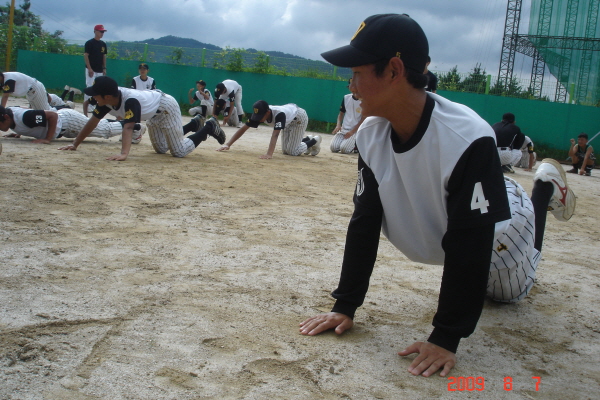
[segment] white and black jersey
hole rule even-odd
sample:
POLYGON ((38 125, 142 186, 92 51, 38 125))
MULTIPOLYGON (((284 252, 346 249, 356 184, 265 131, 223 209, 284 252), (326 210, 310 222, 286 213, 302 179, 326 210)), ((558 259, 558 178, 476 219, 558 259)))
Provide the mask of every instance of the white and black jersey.
POLYGON ((148 76, 147 75, 146 80, 141 79, 141 78, 140 74, 132 79, 131 87, 132 89, 143 90, 152 90, 156 89, 156 83, 154 78, 148 76))
POLYGON ((353 94, 348 94, 344 96, 342 103, 340 107, 340 112, 344 113, 343 122, 341 132, 346 133, 353 129, 360 122, 362 110, 360 100, 356 99, 353 94))
MULTIPOLYGON (((208 95, 208 99, 205 98, 200 91, 196 91, 193 98, 195 100, 199 100, 201 105, 210 106, 208 107, 213 107, 214 103, 214 101, 211 93, 208 89, 204 89, 204 93, 208 95)), ((229 103, 227 103, 227 108, 229 105, 229 103)), ((226 100, 229 101, 229 98, 226 100)))
POLYGON ((353 317, 357 307, 362 304, 376 257, 380 231, 411 260, 429 264, 444 265, 444 270, 438 310, 434 319, 434 330, 428 341, 455 352, 461 337, 469 336, 474 330, 483 306, 497 224, 512 217, 503 176, 501 170, 493 131, 488 124, 469 108, 449 101, 429 92, 420 122, 411 138, 405 143, 401 143, 388 120, 377 117, 366 118, 357 134, 357 145, 359 150, 358 181, 354 196, 355 210, 349 225, 340 284, 332 294, 337 301, 333 310, 353 317))
POLYGON ((24 74, 17 72, 4 72, 4 83, 1 90, 5 93, 9 93, 15 96, 25 96, 29 90, 36 81, 36 79, 24 74))
MULTIPOLYGON (((48 121, 44 110, 32 110, 19 107, 7 107, 12 111, 14 124, 10 128, 16 133, 20 135, 33 137, 37 139, 45 139, 48 131, 48 121)), ((57 122, 56 133, 60 132, 62 124, 61 124, 60 117, 57 122)))
MULTIPOLYGON (((299 107, 295 104, 290 103, 282 106, 268 106, 272 113, 270 117, 264 122, 269 126, 273 127, 274 130, 283 130, 291 121, 295 119, 298 113, 299 107)), ((258 128, 259 122, 255 121, 248 120, 246 124, 250 127, 254 128, 258 128)))
POLYGON ((130 122, 138 123, 142 121, 146 121, 155 116, 160 104, 162 93, 158 91, 150 91, 131 89, 119 87, 120 97, 120 101, 118 105, 114 107, 110 106, 96 106, 93 113, 96 118, 101 119, 108 113, 114 116, 121 117, 125 123, 130 122))

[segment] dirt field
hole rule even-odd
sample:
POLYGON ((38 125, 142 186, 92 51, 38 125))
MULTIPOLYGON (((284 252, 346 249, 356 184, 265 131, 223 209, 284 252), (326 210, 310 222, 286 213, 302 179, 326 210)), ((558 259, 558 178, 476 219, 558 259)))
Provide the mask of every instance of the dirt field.
MULTIPOLYGON (((406 371, 413 357, 398 357, 397 352, 414 341, 427 339, 436 307, 442 268, 410 262, 383 238, 367 301, 357 313, 355 328, 339 337, 332 332, 309 338, 298 334, 298 323, 310 315, 331 309, 330 293, 337 285, 356 174, 356 156, 329 153, 330 135, 326 135, 319 156, 284 157, 278 148, 273 160, 259 160, 268 147, 269 129, 250 130, 228 153, 216 153, 217 142, 212 138, 184 159, 154 153, 146 136, 124 163, 103 160, 121 150, 119 140, 87 139, 76 152, 61 152, 56 149, 71 140, 61 138, 50 145, 33 145, 30 139, 2 139, 0 209, 0 399, 383 399, 462 398, 495 399, 596 399, 600 390, 600 252, 599 241, 600 170, 591 177, 568 175, 579 205, 570 224, 560 223, 550 215, 537 283, 529 297, 515 306, 487 302, 476 332, 461 344, 453 377, 484 378, 484 390, 452 392, 449 378, 412 376, 406 371), (538 392, 534 376, 542 378, 538 392)), ((514 177, 530 191, 532 174, 518 168, 514 177)), ((235 128, 224 128, 229 137, 235 128)))

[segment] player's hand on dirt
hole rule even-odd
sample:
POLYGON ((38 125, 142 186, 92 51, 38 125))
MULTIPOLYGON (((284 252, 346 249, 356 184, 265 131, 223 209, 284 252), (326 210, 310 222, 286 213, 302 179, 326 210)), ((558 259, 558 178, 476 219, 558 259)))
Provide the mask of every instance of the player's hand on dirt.
POLYGON ((529 169, 524 169, 524 171, 529 172, 533 171, 532 170, 531 168, 527 168, 529 169))
POLYGON ((50 144, 51 142, 51 140, 45 139, 36 139, 32 141, 32 143, 37 144, 50 144))
POLYGON ((20 138, 21 136, 20 134, 12 133, 10 134, 3 135, 3 137, 12 138, 20 138))
POLYGON ((127 159, 127 155, 123 154, 120 154, 115 156, 111 156, 107 158, 106 159, 106 160, 119 161, 124 161, 127 159))
POLYGON ((226 145, 224 145, 215 151, 226 151, 230 149, 230 146, 229 146, 225 144, 226 145))
POLYGON ((335 333, 340 334, 353 327, 353 320, 348 316, 344 314, 333 312, 328 312, 330 313, 321 314, 307 319, 300 324, 300 333, 304 335, 316 335, 330 329, 335 329, 335 333))
POLYGON ((73 151, 77 150, 77 147, 75 145, 72 144, 58 148, 58 150, 69 150, 73 151))
POLYGON ((456 355, 450 351, 429 342, 416 342, 397 354, 401 356, 406 356, 415 353, 420 353, 413 361, 407 370, 414 375, 418 375, 422 374, 425 378, 433 374, 441 368, 443 368, 440 374, 442 377, 446 376, 455 365, 456 363, 456 355))
POLYGON ((258 158, 263 159, 272 159, 272 155, 266 154, 262 155, 258 158))

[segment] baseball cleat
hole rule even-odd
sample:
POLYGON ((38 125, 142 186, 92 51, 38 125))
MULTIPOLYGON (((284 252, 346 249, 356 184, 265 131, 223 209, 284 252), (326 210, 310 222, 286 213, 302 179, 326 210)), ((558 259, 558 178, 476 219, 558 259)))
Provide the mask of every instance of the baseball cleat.
POLYGON ((139 130, 135 130, 133 131, 132 140, 132 144, 137 144, 141 142, 143 134, 145 133, 146 127, 145 125, 141 124, 140 123, 140 128, 139 130))
MULTIPOLYGON (((309 155, 311 151, 309 146, 308 148, 307 146, 306 152, 305 150, 304 155, 309 155)), ((311 135, 307 135, 307 137, 309 140, 313 139, 313 136, 311 135)))
POLYGON ((196 114, 192 119, 197 121, 198 126, 196 129, 196 131, 200 130, 203 126, 204 127, 206 120, 201 114, 196 114))
POLYGON ((224 131, 221 129, 217 120, 213 118, 211 118, 208 122, 207 120, 207 125, 210 123, 212 126, 208 133, 209 135, 213 137, 217 140, 220 145, 224 144, 226 140, 226 136, 224 131))
POLYGON ((69 91, 70 89, 71 88, 67 85, 65 85, 64 89, 65 91, 69 91))
POLYGON ((78 95, 82 94, 81 90, 80 90, 76 88, 71 87, 70 90, 71 91, 75 94, 78 95))
POLYGON ((563 168, 556 160, 547 158, 542 161, 534 176, 534 181, 539 180, 552 183, 554 187, 554 193, 548 205, 548 209, 559 221, 568 221, 572 216, 575 210, 576 204, 576 199, 574 193, 568 186, 566 174, 563 168))
POLYGON ((67 106, 72 109, 75 109, 75 105, 74 102, 70 101, 66 101, 65 104, 67 106))
POLYGON ((310 149, 310 155, 315 156, 319 154, 321 148, 320 145, 322 140, 321 136, 317 135, 312 138, 315 139, 317 141, 315 145, 313 145, 310 149))

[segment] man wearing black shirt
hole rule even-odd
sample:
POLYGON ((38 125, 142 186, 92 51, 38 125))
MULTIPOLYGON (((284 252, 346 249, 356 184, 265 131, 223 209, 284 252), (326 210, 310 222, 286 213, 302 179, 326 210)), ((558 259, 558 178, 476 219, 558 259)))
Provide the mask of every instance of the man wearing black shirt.
MULTIPOLYGON (((94 28, 94 38, 89 40, 85 43, 84 58, 86 66, 86 87, 92 86, 95 77, 106 75, 106 63, 107 47, 105 42, 101 40, 106 30, 102 25, 96 25, 94 28)), ((90 96, 84 95, 83 112, 88 117, 88 109, 90 96)))

